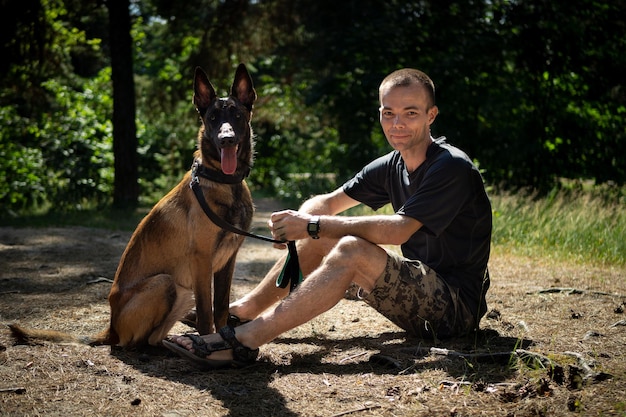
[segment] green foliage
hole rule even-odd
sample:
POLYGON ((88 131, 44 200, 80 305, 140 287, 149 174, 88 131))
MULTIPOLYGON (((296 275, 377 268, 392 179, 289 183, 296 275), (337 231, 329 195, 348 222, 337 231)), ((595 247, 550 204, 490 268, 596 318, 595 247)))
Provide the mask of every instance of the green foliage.
MULTIPOLYGON (((386 2, 281 0, 266 2, 203 0, 191 6, 181 1, 141 0, 132 3, 140 184, 144 201, 154 201, 175 184, 189 167, 199 123, 191 102, 193 68, 203 66, 221 95, 227 94, 235 67, 240 61, 249 65, 259 96, 253 123, 257 140, 256 164, 249 182, 259 191, 297 201, 337 186, 368 161, 390 150, 377 121, 377 86, 387 73, 404 65, 423 69, 435 79, 440 114, 432 129, 480 161, 487 182, 504 190, 531 188, 545 194, 562 178, 592 179, 598 184, 625 184, 626 166, 619 159, 626 150, 626 105, 623 74, 626 69, 626 4, 619 2, 529 0, 524 2, 459 0, 452 2, 424 2, 392 0, 386 2)), ((72 208, 107 203, 110 199, 112 183, 111 95, 109 78, 107 8, 96 0, 34 1, 31 6, 4 13, 0 30, 6 52, 0 67, 0 155, 0 171, 8 179, 0 187, 2 210, 22 211, 41 207, 72 208)))
POLYGON ((314 194, 329 191, 337 186, 336 170, 334 164, 335 156, 345 152, 345 147, 339 143, 337 130, 323 124, 317 115, 321 113, 304 104, 304 94, 307 86, 302 83, 285 84, 280 82, 280 74, 272 72, 272 60, 267 60, 258 66, 257 79, 257 93, 261 99, 255 109, 253 121, 256 142, 255 147, 256 158, 251 177, 250 183, 265 193, 298 203, 314 194))
POLYGON ((41 117, 39 129, 35 137, 37 144, 45 149, 44 160, 49 177, 48 198, 55 204, 55 209, 80 208, 85 204, 100 204, 108 201, 112 191, 112 129, 110 120, 107 116, 111 107, 111 98, 108 88, 109 76, 108 71, 104 71, 100 76, 85 84, 82 91, 77 91, 59 83, 55 80, 50 80, 43 85, 55 99, 57 106, 54 112, 44 113, 41 117))
POLYGON ((57 109, 41 114, 39 119, 19 117, 11 107, 2 108, 3 120, 7 123, 1 133, 0 152, 6 163, 1 167, 7 180, 0 195, 0 200, 6 209, 18 209, 35 208, 45 203, 52 204, 56 209, 78 208, 85 202, 106 201, 110 195, 112 175, 111 164, 111 142, 110 123, 103 112, 97 112, 85 104, 94 100, 92 91, 76 92, 50 80, 43 88, 57 98, 57 109))
POLYGON ((489 180, 494 183, 503 183, 510 187, 534 187, 545 192, 551 188, 559 177, 595 179, 599 184, 611 180, 624 184, 626 168, 614 158, 626 150, 626 132, 623 121, 624 87, 622 73, 626 67, 626 60, 620 52, 625 46, 625 21, 614 17, 624 12, 624 3, 610 2, 601 5, 593 0, 576 0, 565 3, 530 1, 501 4, 499 23, 494 28, 501 36, 501 52, 483 80, 484 100, 473 100, 480 108, 480 124, 478 128, 481 149, 471 153, 483 162, 489 180))
POLYGON ((11 50, 10 64, 4 68, 4 76, 0 88, 0 154, 2 158, 0 169, 7 179, 0 189, 0 199, 3 214, 11 212, 31 212, 45 207, 57 210, 74 209, 105 202, 110 199, 112 178, 110 77, 107 69, 90 73, 87 79, 76 74, 87 68, 98 54, 100 43, 99 38, 90 38, 81 27, 90 18, 84 19, 82 6, 90 9, 92 18, 97 16, 96 10, 86 3, 68 4, 61 1, 46 1, 32 8, 16 11, 18 22, 14 22, 13 45, 20 47, 11 50))
POLYGON ((107 91, 109 75, 104 71, 101 76, 85 83, 81 92, 52 79, 42 85, 43 90, 51 99, 52 106, 44 113, 31 118, 19 117, 11 107, 4 107, 1 112, 6 125, 0 132, 0 153, 6 162, 2 167, 7 181, 0 193, 1 205, 8 210, 33 209, 45 205, 53 206, 54 210, 79 209, 87 205, 106 203, 110 199, 113 176, 112 165, 112 141, 110 120, 107 116, 111 99, 107 91))
POLYGON ((372 159, 389 150, 387 143, 372 132, 380 132, 378 121, 378 86, 387 73, 401 66, 425 65, 423 61, 412 61, 416 48, 423 40, 416 37, 415 33, 428 33, 420 16, 424 13, 423 6, 412 3, 394 1, 388 2, 331 1, 323 0, 315 2, 296 2, 305 35, 300 42, 299 62, 306 62, 306 70, 298 69, 297 78, 306 85, 305 103, 323 114, 323 122, 333 127, 337 132, 337 140, 343 152, 333 154, 334 171, 341 179, 351 175, 372 159), (345 16, 350 16, 350 24, 346 24, 345 16), (380 140, 372 141, 373 136, 380 140))
POLYGON ((0 158, 3 162, 0 166, 0 175, 4 180, 0 182, 0 205, 2 214, 16 210, 20 210, 37 207, 45 200, 46 196, 45 172, 43 168, 43 157, 40 149, 23 145, 14 139, 34 136, 28 120, 29 119, 18 116, 14 107, 10 106, 0 108, 0 116, 3 122, 3 127, 0 131, 0 158))

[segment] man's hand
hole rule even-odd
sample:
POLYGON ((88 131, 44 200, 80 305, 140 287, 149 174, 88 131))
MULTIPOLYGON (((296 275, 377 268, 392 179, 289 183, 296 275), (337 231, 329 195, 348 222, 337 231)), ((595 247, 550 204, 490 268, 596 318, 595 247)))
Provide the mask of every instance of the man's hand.
MULTIPOLYGON (((284 211, 273 212, 268 223, 273 238, 284 242, 308 238, 307 225, 312 216, 309 214, 293 210, 282 210, 284 211)), ((274 244, 274 247, 281 249, 285 249, 287 244, 274 244)))

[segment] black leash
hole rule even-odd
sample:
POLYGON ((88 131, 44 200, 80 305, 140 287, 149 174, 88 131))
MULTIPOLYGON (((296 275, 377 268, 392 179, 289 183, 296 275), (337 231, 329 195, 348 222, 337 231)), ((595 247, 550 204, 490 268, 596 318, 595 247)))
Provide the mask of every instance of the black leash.
MULTIPOLYGON (((206 215, 215 224, 221 228, 233 233, 273 243, 284 244, 284 241, 276 240, 270 237, 255 234, 238 228, 219 217, 210 207, 206 201, 199 182, 199 176, 219 183, 234 184, 241 182, 247 174, 240 178, 225 175, 219 171, 209 170, 196 160, 192 168, 190 187, 194 193, 198 202, 206 215)), ((287 241, 288 253, 286 261, 284 266, 276 281, 276 286, 282 288, 286 288, 289 284, 290 292, 294 290, 303 279, 299 264, 295 241, 287 241)))

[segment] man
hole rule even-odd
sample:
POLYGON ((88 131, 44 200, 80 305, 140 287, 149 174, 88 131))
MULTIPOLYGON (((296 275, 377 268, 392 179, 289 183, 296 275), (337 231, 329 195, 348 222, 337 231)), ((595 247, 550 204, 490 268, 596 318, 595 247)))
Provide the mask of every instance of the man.
POLYGON ((285 260, 279 261, 254 290, 230 305, 231 321, 218 334, 173 336, 163 344, 204 368, 247 365, 255 361, 259 346, 328 310, 341 300, 352 282, 359 286, 359 297, 414 337, 435 339, 464 335, 475 330, 487 309, 485 296, 490 283, 487 268, 492 227, 491 208, 479 171, 462 151, 446 143, 444 138, 431 138, 430 127, 438 115, 433 82, 425 73, 414 69, 401 69, 384 78, 379 89, 381 127, 393 151, 368 164, 355 177, 333 192, 311 198, 298 211, 288 210, 272 213, 268 226, 276 240, 297 240, 301 269, 306 278, 292 294, 274 284, 285 260), (335 215, 361 203, 377 209, 391 201, 395 214, 350 217, 335 215), (380 245, 401 245, 402 255, 384 249, 380 245))

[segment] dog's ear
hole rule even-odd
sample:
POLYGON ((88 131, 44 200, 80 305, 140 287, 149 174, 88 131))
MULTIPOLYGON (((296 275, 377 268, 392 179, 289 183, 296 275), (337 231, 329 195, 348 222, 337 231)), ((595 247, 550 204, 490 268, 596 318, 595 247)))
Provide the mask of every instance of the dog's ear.
POLYGON ((231 96, 236 98, 250 111, 252 111, 253 104, 257 97, 256 93, 254 89, 252 80, 244 64, 242 63, 237 68, 233 84, 231 88, 231 96))
POLYGON ((216 93, 205 72, 198 66, 195 71, 194 82, 194 90, 193 103, 196 107, 197 111, 203 116, 210 105, 216 97, 216 93))

